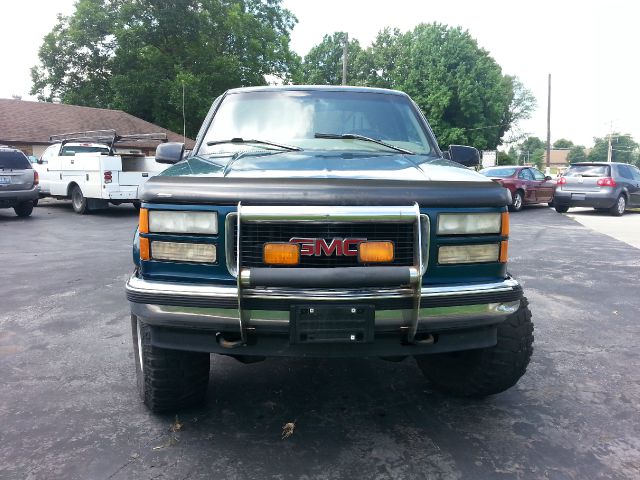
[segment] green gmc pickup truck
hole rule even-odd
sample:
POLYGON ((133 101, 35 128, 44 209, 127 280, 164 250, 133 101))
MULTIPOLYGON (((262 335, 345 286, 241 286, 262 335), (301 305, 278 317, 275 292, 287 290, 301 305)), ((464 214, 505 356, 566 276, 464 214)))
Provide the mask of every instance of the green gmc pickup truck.
POLYGON ((245 363, 271 356, 413 358, 434 387, 454 395, 485 396, 509 389, 525 373, 532 351, 534 325, 520 284, 507 273, 510 193, 501 186, 467 167, 479 164, 478 151, 472 147, 454 146, 442 153, 427 122, 414 102, 402 92, 371 88, 286 86, 232 89, 215 100, 198 135, 194 150, 185 158, 183 144, 169 143, 158 146, 155 160, 173 165, 143 185, 139 197, 143 201, 133 249, 135 269, 125 288, 129 300, 138 385, 142 399, 152 411, 167 411, 203 401, 209 380, 210 353, 232 356, 245 363))

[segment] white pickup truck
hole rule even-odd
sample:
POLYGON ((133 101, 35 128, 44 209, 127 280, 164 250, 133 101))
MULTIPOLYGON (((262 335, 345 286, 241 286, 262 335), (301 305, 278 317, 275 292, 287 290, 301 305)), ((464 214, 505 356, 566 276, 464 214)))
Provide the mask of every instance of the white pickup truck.
POLYGON ((138 149, 116 148, 118 142, 153 141, 163 142, 167 140, 166 134, 125 135, 121 136, 112 131, 105 132, 83 132, 79 134, 68 134, 51 136, 50 140, 55 143, 48 147, 34 166, 40 177, 41 197, 52 197, 62 199, 71 199, 73 208, 76 213, 85 214, 97 209, 105 208, 110 204, 132 203, 139 209, 138 188, 150 178, 166 168, 155 161, 155 157, 145 155, 138 149))

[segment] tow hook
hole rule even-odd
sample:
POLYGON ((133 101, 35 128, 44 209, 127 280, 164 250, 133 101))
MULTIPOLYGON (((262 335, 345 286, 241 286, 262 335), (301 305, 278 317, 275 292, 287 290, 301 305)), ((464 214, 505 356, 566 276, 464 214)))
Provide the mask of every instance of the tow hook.
POLYGON ((222 333, 218 332, 217 334, 216 332, 216 340, 218 344, 219 345, 224 348, 229 349, 233 349, 239 347, 243 345, 243 341, 241 339, 235 340, 231 340, 225 339, 222 333))
POLYGON ((427 334, 423 336, 421 337, 423 338, 414 338, 413 342, 414 344, 423 346, 426 345, 430 345, 434 343, 435 339, 433 335, 431 334, 427 334))

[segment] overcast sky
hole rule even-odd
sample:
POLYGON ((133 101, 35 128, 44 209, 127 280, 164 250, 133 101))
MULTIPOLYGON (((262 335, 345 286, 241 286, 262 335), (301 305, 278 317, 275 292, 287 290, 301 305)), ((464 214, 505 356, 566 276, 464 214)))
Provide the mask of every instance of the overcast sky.
MULTIPOLYGON (((592 145, 592 137, 607 135, 612 120, 614 130, 631 134, 640 141, 640 61, 638 56, 640 13, 640 2, 633 0, 584 1, 548 0, 484 0, 445 0, 438 2, 399 0, 284 0, 283 4, 296 15, 299 21, 292 34, 292 48, 302 56, 327 33, 346 30, 365 47, 373 40, 377 32, 386 26, 409 30, 419 23, 435 21, 466 28, 503 68, 504 73, 518 76, 537 98, 538 107, 532 119, 522 124, 522 130, 545 139, 546 133, 547 74, 552 73, 552 141, 564 137, 587 146, 592 145)), ((27 99, 31 84, 29 68, 37 62, 37 52, 43 37, 56 24, 56 13, 71 14, 74 0, 20 0, 1 2, 0 57, 3 66, 0 78, 0 98, 8 98, 15 94, 27 99)))

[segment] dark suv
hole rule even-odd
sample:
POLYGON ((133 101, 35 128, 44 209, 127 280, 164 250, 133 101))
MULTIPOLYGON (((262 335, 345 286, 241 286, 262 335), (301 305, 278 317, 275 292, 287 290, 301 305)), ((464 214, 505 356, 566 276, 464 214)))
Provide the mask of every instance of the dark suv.
POLYGON ((555 195, 555 207, 557 212, 564 213, 571 207, 591 207, 597 210, 607 211, 613 216, 622 216, 628 207, 640 207, 640 169, 632 165, 622 163, 591 162, 572 164, 562 177, 558 179, 555 195))
POLYGON ((26 217, 31 215, 35 201, 37 201, 39 195, 38 178, 38 174, 32 167, 28 159, 22 151, 13 148, 0 146, 0 208, 13 208, 16 214, 21 217, 26 217))

